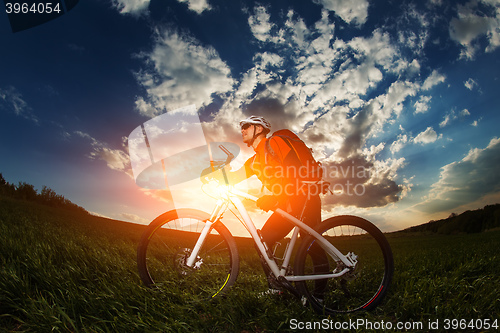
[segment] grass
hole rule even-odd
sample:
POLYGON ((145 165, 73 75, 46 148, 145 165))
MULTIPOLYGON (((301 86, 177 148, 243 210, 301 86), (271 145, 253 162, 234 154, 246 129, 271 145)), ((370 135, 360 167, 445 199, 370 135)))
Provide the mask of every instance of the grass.
MULTIPOLYGON (((235 285, 226 296, 207 303, 194 304, 185 302, 181 294, 159 293, 144 287, 138 275, 136 265, 136 248, 144 227, 20 201, 0 197, 0 326, 4 331, 115 332, 269 332, 289 330, 291 320, 318 322, 324 319, 288 295, 260 299, 257 294, 267 287, 253 246, 246 243, 240 244, 241 270, 235 285)), ((388 238, 394 253, 395 265, 395 276, 388 296, 382 304, 372 312, 336 316, 328 319, 338 322, 361 319, 377 322, 423 322, 425 330, 429 321, 448 319, 499 319, 500 309, 500 230, 476 234, 447 236, 443 235, 390 234, 388 238)), ((442 324, 438 331, 444 331, 442 324)))

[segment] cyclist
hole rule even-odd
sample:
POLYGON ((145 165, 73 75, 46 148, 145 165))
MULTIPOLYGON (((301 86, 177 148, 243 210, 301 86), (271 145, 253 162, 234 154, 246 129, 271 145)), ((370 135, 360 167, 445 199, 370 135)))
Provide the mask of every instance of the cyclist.
MULTIPOLYGON (((263 196, 257 200, 257 206, 265 211, 280 208, 312 227, 321 221, 321 202, 318 192, 309 193, 300 180, 297 170, 292 169, 300 166, 300 160, 295 150, 288 145, 283 138, 273 136, 267 138, 272 126, 264 117, 251 116, 240 122, 241 133, 243 142, 249 147, 253 147, 255 154, 247 160, 242 168, 233 172, 228 172, 228 179, 230 183, 234 184, 255 175, 272 194, 263 196), (276 154, 271 157, 266 148, 266 140, 276 154)), ((294 225, 282 217, 277 213, 273 213, 266 222, 261 231, 261 236, 268 250, 273 249, 274 244, 286 236, 292 229, 294 225)), ((281 293, 280 288, 275 282, 266 263, 262 261, 264 270, 267 275, 270 289, 267 293, 281 293)))

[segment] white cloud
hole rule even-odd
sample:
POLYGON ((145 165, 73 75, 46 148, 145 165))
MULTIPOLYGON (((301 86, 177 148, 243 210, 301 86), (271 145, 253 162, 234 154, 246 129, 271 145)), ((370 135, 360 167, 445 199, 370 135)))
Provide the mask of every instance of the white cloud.
POLYGON ((112 3, 118 11, 122 14, 140 15, 147 11, 150 1, 151 0, 112 0, 112 3))
POLYGON ((390 147, 390 150, 392 154, 396 154, 395 153, 400 151, 408 142, 408 136, 405 134, 399 134, 397 140, 392 143, 390 147))
POLYGON ((155 46, 151 52, 142 55, 146 62, 151 65, 150 69, 137 73, 137 79, 146 89, 149 97, 147 101, 140 96, 137 100, 136 105, 139 111, 149 116, 153 116, 161 113, 165 110, 173 110, 187 105, 194 104, 198 107, 206 106, 211 103, 213 94, 224 93, 232 89, 234 81, 231 77, 229 68, 220 58, 214 48, 202 46, 193 38, 167 30, 158 34, 155 46))
POLYGON ((482 117, 478 119, 473 121, 471 124, 473 127, 477 127, 479 123, 482 119, 482 117))
POLYGON ((417 143, 426 144, 434 142, 438 139, 442 137, 442 133, 438 136, 434 129, 432 127, 428 127, 426 130, 418 134, 414 139, 414 143, 417 143))
POLYGON ((459 206, 473 202, 490 194, 498 193, 500 186, 500 175, 497 167, 500 163, 500 139, 493 137, 486 148, 472 148, 462 160, 451 163, 442 167, 439 181, 432 185, 432 189, 429 194, 426 201, 421 204, 417 205, 417 208, 424 211, 433 212, 449 211, 459 206))
POLYGON ((447 114, 446 114, 443 120, 443 121, 440 122, 439 126, 442 128, 446 126, 451 122, 453 115, 454 114, 449 113, 447 114))
POLYGON ((470 78, 465 82, 464 83, 465 87, 470 90, 472 90, 476 87, 478 87, 478 85, 476 81, 471 78, 470 78))
POLYGON ((466 109, 462 109, 464 110, 460 111, 459 116, 463 117, 468 116, 470 116, 470 112, 466 109))
POLYGON ((428 41, 430 35, 429 31, 430 21, 432 21, 432 17, 429 17, 429 13, 418 10, 416 5, 408 2, 404 7, 404 11, 400 17, 394 17, 394 19, 396 26, 399 43, 403 46, 410 49, 415 55, 423 55, 424 48, 428 41), (411 25, 411 29, 407 28, 411 25))
POLYGON ((130 167, 130 163, 129 156, 125 149, 125 144, 126 138, 123 138, 123 145, 122 149, 112 149, 107 146, 107 144, 96 139, 87 133, 79 131, 73 132, 78 136, 89 140, 93 150, 89 153, 88 157, 92 159, 96 159, 105 161, 107 165, 110 169, 118 171, 122 171, 126 173, 132 177, 132 172, 130 167))
POLYGON ((427 77, 422 86, 422 90, 426 91, 431 89, 434 86, 445 81, 446 77, 438 72, 437 70, 433 70, 433 71, 429 77, 427 77))
POLYGON ((206 10, 208 10, 207 11, 211 9, 211 7, 207 1, 208 0, 177 0, 180 2, 185 3, 187 2, 188 3, 188 7, 189 9, 194 11, 199 14, 200 14, 206 10))
POLYGON ((254 8, 255 15, 249 16, 248 21, 250 27, 253 34, 255 38, 263 42, 264 42, 271 38, 270 32, 271 32, 272 25, 270 22, 270 15, 267 11, 265 7, 259 6, 254 8))
MULTIPOLYGON (((171 109, 181 103, 193 103, 198 106, 210 104, 213 93, 223 95, 223 104, 210 122, 203 123, 205 134, 211 139, 239 142, 241 138, 237 125, 240 119, 253 113, 266 116, 272 123, 274 129, 289 128, 299 133, 313 149, 318 158, 333 165, 354 161, 363 165, 375 165, 385 171, 369 181, 372 198, 346 198, 343 203, 366 207, 385 205, 398 200, 398 193, 405 189, 396 183, 397 171, 404 167, 403 160, 389 159, 379 161, 375 152, 384 147, 382 143, 369 150, 365 146, 368 139, 377 137, 386 126, 396 123, 408 98, 445 80, 443 75, 434 70, 422 85, 420 81, 420 65, 417 59, 404 57, 398 44, 383 29, 375 29, 370 36, 352 38, 347 41, 335 38, 335 26, 330 20, 328 11, 323 9, 320 19, 312 25, 308 24, 291 9, 287 12, 283 22, 274 22, 266 7, 259 6, 244 12, 249 14, 248 22, 257 50, 253 57, 254 64, 237 81, 232 78, 227 65, 222 62, 215 51, 190 38, 170 32, 160 34, 152 52, 143 55, 150 68, 136 75, 148 92, 148 97, 138 97, 136 104, 141 113, 155 116, 164 108, 171 109), (212 64, 206 61, 209 54, 215 59, 212 64)), ((388 148, 394 153, 413 140, 404 133, 388 148)), ((430 101, 430 97, 421 97, 416 107, 421 113, 430 101)), ((431 141, 430 131, 421 134, 416 140, 420 143, 431 141)), ((358 15, 358 21, 352 18, 351 23, 364 21, 358 15)), ((244 150, 243 155, 251 154, 244 150)))
POLYGON ((479 37, 484 36, 488 39, 488 44, 485 49, 486 52, 490 52, 496 49, 500 44, 500 2, 493 0, 487 1, 471 1, 463 5, 458 5, 457 16, 450 21, 450 26, 449 30, 451 38, 463 46, 461 58, 469 59, 473 59, 480 47, 478 40, 479 37), (477 4, 481 2, 488 7, 479 8, 477 4))
POLYGON ((22 95, 15 87, 10 86, 5 89, 0 88, 0 109, 12 110, 16 115, 32 121, 37 124, 39 123, 39 119, 33 113, 32 109, 24 99, 22 95))
POLYGON ((454 111, 456 110, 452 110, 446 114, 443 120, 439 125, 442 128, 448 125, 453 121, 458 119, 463 120, 465 117, 470 116, 470 111, 469 113, 468 109, 463 109, 458 114, 454 111))
POLYGON ((422 95, 417 102, 416 101, 414 105, 415 109, 415 114, 428 112, 427 111, 429 107, 429 104, 431 100, 431 96, 426 96, 422 95))
POLYGON ((121 213, 118 217, 122 220, 137 223, 143 224, 147 224, 151 221, 135 214, 129 213, 121 213))
POLYGON ((366 22, 368 15, 368 9, 369 5, 368 1, 364 0, 316 0, 316 2, 324 6, 328 10, 332 11, 346 22, 351 23, 355 25, 362 25, 366 22))

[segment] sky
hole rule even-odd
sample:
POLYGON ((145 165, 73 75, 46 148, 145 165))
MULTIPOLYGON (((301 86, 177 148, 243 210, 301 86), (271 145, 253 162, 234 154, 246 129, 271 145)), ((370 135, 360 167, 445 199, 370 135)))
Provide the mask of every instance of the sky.
MULTIPOLYGON (((236 143, 242 149, 232 166, 236 168, 254 153, 241 142, 238 121, 253 114, 264 116, 271 122, 273 131, 284 128, 292 129, 312 148, 317 161, 321 161, 334 191, 323 198, 323 217, 346 214, 364 216, 385 231, 392 231, 500 202, 500 136, 499 125, 500 27, 500 0, 455 1, 435 0, 411 1, 326 0, 268 1, 176 0, 83 0, 64 15, 39 26, 13 33, 5 12, 0 13, 0 172, 9 183, 28 182, 40 190, 45 185, 96 215, 145 224, 173 206, 168 191, 140 188, 135 182, 129 156, 128 136, 145 122, 193 104, 207 140, 236 143)), ((191 207, 210 209, 211 201, 184 186, 183 196, 191 207)), ((259 228, 267 216, 249 205, 259 228)), ((261 188, 255 179, 244 187, 255 192, 261 188)), ((240 230, 229 219, 230 229, 238 235, 240 230)))

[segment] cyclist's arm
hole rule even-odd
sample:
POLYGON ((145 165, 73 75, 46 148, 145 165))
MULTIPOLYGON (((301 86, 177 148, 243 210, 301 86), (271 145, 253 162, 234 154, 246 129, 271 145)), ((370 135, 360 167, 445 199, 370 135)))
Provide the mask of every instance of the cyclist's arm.
POLYGON ((239 169, 235 171, 231 171, 227 172, 226 170, 226 174, 228 178, 229 183, 233 185, 237 184, 255 174, 250 166, 252 162, 255 155, 254 155, 246 161, 244 165, 239 169))
POLYGON ((228 179, 231 184, 237 184, 246 179, 250 177, 246 175, 248 174, 247 173, 244 166, 239 169, 235 171, 228 172, 228 179))

